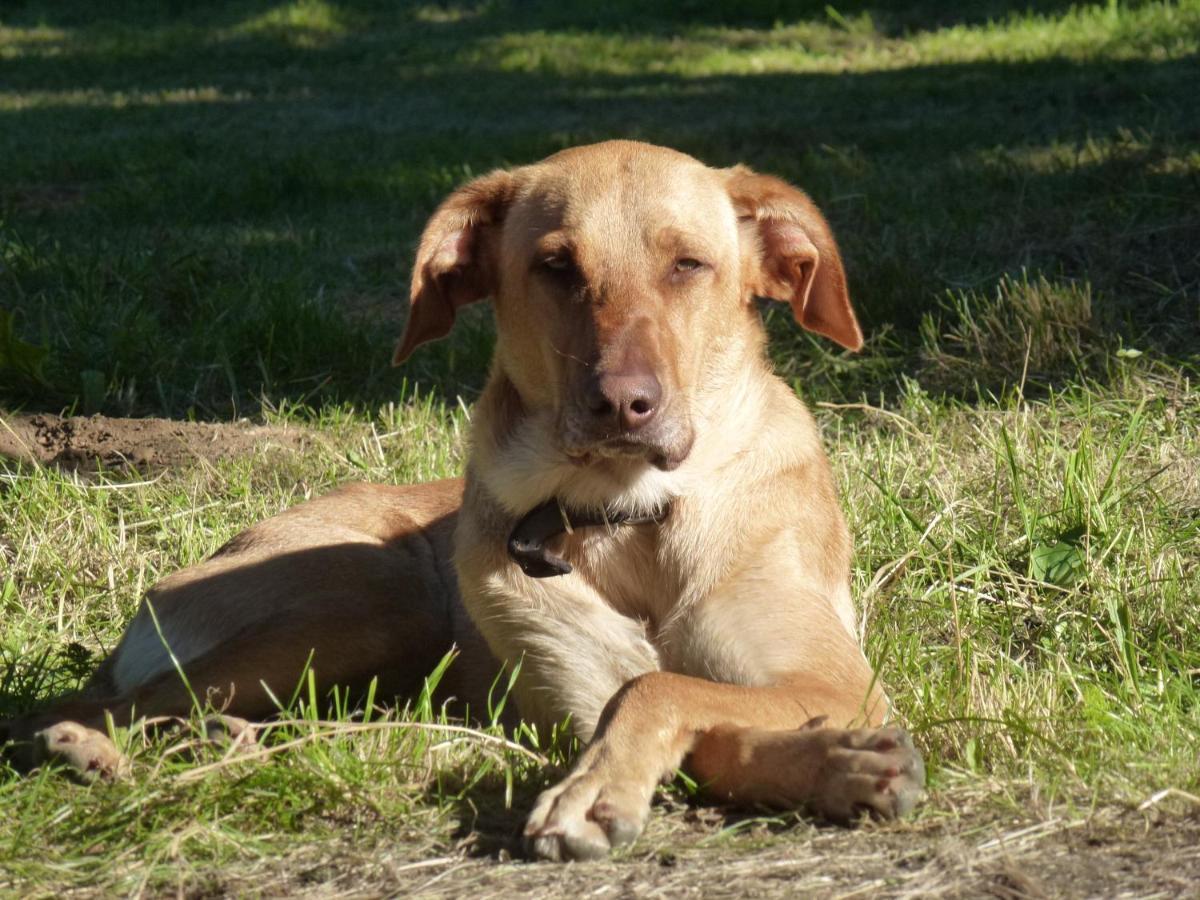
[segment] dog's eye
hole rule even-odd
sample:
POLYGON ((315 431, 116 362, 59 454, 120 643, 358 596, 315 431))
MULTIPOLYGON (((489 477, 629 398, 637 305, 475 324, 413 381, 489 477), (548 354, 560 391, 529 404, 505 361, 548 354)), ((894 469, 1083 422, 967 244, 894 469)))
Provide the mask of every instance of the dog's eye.
POLYGON ((684 274, 696 271, 703 267, 704 263, 694 258, 688 257, 684 257, 677 260, 674 265, 674 269, 676 273, 684 274))
POLYGON ((541 267, 552 272, 559 273, 566 273, 572 271, 574 267, 574 263, 571 257, 565 254, 556 254, 543 258, 540 262, 541 267))

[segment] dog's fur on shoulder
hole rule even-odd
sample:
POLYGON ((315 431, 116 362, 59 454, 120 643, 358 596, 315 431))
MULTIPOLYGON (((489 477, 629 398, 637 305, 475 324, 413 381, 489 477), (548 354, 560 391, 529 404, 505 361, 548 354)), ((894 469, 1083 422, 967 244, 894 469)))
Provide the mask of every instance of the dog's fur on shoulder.
POLYGON ((193 684, 241 716, 270 715, 270 690, 286 692, 310 655, 322 683, 359 685, 378 674, 389 691, 408 692, 453 644, 460 649, 447 690, 478 711, 499 665, 521 665, 515 691, 521 717, 546 730, 565 719, 588 745, 570 776, 540 798, 526 829, 533 854, 554 859, 592 857, 640 833, 655 784, 682 763, 719 799, 740 803, 804 806, 841 821, 865 811, 888 818, 910 809, 923 783, 920 757, 901 728, 881 726, 888 705, 858 644, 849 586, 850 540, 814 421, 790 388, 770 372, 755 297, 787 302, 799 324, 852 350, 862 345, 835 239, 821 213, 801 190, 745 168, 714 169, 671 149, 619 141, 566 150, 534 165, 490 173, 459 189, 434 213, 421 239, 414 268, 411 313, 395 359, 450 331, 458 308, 489 297, 494 302, 497 342, 488 384, 475 408, 466 479, 409 487, 351 485, 252 527, 205 562, 156 585, 116 650, 83 693, 14 728, 18 737, 62 720, 186 713, 190 702, 159 636, 160 629, 193 684), (571 573, 532 579, 509 555, 508 538, 527 514, 550 500, 571 511, 590 510, 641 524, 569 529, 551 542, 571 573))

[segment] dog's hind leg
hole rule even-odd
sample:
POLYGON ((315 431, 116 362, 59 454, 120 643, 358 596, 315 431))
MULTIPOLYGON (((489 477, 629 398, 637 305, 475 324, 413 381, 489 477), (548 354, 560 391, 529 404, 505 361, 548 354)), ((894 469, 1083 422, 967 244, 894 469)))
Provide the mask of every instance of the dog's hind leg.
POLYGON ((51 761, 62 762, 78 780, 89 782, 98 778, 108 780, 122 777, 127 771, 127 762, 107 735, 91 725, 103 726, 111 692, 111 657, 93 675, 87 687, 77 693, 61 698, 47 710, 0 723, 0 755, 21 772, 51 761))
POLYGON ((257 721, 279 712, 276 701, 287 704, 310 667, 322 697, 335 685, 362 693, 372 678, 378 678, 378 697, 386 698, 419 690, 422 680, 451 648, 450 633, 427 615, 399 610, 390 617, 320 617, 304 622, 275 622, 227 641, 187 663, 121 690, 111 675, 120 656, 114 653, 83 691, 60 699, 47 710, 7 725, 11 756, 17 768, 26 769, 56 758, 83 779, 118 777, 126 767, 104 731, 107 716, 120 727, 142 716, 179 716, 212 711, 257 721))
POLYGON ((118 726, 130 723, 135 716, 188 716, 193 710, 211 708, 250 719, 270 716, 289 700, 308 667, 312 669, 321 697, 334 686, 361 691, 376 677, 380 699, 413 692, 453 645, 457 604, 448 551, 456 493, 433 485, 415 489, 354 486, 292 509, 241 534, 209 560, 168 577, 152 588, 119 644, 81 692, 58 700, 42 713, 0 725, 0 743, 9 740, 9 756, 24 769, 59 754, 74 768, 103 774, 120 768, 103 761, 116 752, 98 730, 110 715, 118 726), (50 752, 59 744, 46 738, 62 737, 63 753, 50 752), (98 751, 76 752, 82 743, 98 751))

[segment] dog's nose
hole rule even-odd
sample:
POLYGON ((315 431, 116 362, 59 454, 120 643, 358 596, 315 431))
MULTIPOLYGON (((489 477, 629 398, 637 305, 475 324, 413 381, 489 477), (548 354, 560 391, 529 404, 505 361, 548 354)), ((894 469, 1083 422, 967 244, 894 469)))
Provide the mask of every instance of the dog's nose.
POLYGON ((623 431, 630 432, 640 429, 652 420, 657 412, 662 396, 661 383, 652 373, 638 374, 601 374, 591 380, 587 390, 586 405, 594 420, 613 424, 623 431))

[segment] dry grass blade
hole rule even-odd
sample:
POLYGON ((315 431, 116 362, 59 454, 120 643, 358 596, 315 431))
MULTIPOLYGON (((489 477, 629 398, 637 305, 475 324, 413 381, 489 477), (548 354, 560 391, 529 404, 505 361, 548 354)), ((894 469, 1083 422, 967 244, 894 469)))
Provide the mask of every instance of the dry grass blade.
POLYGON ((220 771, 239 764, 259 761, 320 740, 353 734, 381 733, 391 731, 421 731, 442 734, 454 734, 467 741, 511 751, 539 764, 548 764, 546 757, 526 747, 502 737, 460 725, 386 721, 368 723, 338 722, 298 719, 263 723, 259 728, 265 732, 273 729, 311 726, 314 730, 310 733, 278 744, 233 752, 233 748, 220 760, 186 770, 175 777, 175 781, 182 784, 203 778, 215 771, 220 771))

